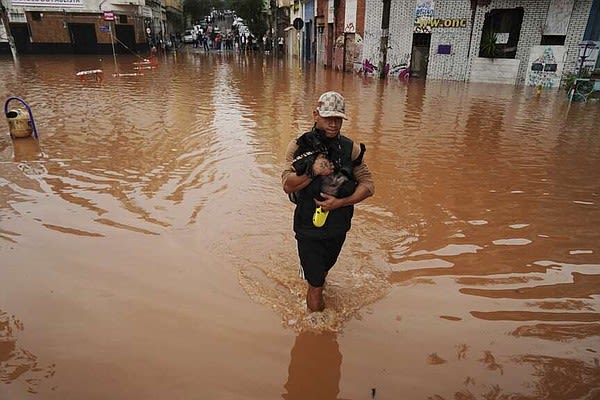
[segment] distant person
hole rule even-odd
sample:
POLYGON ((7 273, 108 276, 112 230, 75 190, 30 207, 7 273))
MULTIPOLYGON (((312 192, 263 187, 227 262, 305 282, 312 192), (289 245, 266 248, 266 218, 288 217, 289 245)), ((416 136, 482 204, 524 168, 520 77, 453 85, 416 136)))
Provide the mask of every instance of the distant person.
POLYGON ((280 36, 278 39, 278 51, 279 53, 283 53, 284 51, 284 38, 280 36))
POLYGON ((336 262, 351 226, 354 209, 354 205, 373 195, 374 185, 371 173, 362 159, 365 151, 364 145, 359 145, 340 133, 345 115, 345 101, 342 95, 330 90, 319 97, 317 106, 313 111, 314 125, 312 129, 289 143, 286 152, 287 165, 282 174, 283 189, 296 204, 293 221, 293 225, 302 272, 307 282, 306 302, 310 311, 320 311, 324 310, 323 288, 327 274, 336 262))
POLYGON ((249 34, 247 38, 247 45, 246 43, 247 48, 249 51, 253 51, 254 49, 254 38, 252 34, 249 34))
POLYGON ((243 52, 246 50, 246 38, 245 34, 241 34, 239 38, 239 41, 240 51, 243 52))
POLYGON ((221 51, 222 35, 219 33, 217 33, 215 37, 215 45, 214 45, 216 50, 221 51))

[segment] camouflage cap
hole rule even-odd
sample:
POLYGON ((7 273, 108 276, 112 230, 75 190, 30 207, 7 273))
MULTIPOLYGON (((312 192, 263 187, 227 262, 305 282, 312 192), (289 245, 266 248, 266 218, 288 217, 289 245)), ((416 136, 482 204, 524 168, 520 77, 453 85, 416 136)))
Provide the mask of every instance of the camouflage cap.
POLYGON ((320 116, 325 118, 330 117, 339 117, 347 119, 345 112, 345 101, 343 96, 337 92, 333 91, 329 91, 324 93, 319 97, 317 110, 320 116))

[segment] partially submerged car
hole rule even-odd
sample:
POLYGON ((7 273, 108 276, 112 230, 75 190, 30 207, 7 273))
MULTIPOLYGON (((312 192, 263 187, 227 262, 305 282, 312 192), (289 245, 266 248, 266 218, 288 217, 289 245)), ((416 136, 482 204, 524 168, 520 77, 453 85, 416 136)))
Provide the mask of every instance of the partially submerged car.
POLYGON ((196 33, 192 30, 185 30, 183 35, 182 36, 182 41, 185 43, 194 43, 196 40, 196 33))

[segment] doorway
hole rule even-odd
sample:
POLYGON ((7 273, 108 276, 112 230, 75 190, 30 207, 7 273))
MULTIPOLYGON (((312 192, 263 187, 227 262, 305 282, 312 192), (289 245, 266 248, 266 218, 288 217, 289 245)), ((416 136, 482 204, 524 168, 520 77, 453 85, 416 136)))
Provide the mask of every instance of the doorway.
POLYGON ((425 78, 427 74, 428 61, 431 41, 431 33, 414 33, 413 38, 410 71, 412 76, 419 78, 425 78))
POLYGON ((30 38, 30 34, 28 26, 26 23, 11 23, 10 26, 11 32, 14 39, 17 52, 23 53, 27 53, 31 52, 30 38))
POLYGON ((68 26, 74 53, 79 54, 92 54, 97 53, 97 41, 95 29, 95 24, 75 23, 69 23, 68 26))
POLYGON ((131 52, 132 53, 136 51, 135 34, 134 27, 131 25, 115 25, 116 35, 118 45, 115 50, 120 54, 131 52))

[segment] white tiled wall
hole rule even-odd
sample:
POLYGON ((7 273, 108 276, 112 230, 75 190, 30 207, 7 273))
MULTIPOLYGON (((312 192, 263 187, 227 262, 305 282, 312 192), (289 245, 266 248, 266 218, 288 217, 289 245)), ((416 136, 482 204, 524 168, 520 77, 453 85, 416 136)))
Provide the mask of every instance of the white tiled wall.
MULTIPOLYGON (((437 0, 434 4, 434 18, 456 18, 467 19, 467 28, 434 28, 432 33, 427 78, 432 79, 467 80, 481 81, 480 70, 473 68, 475 60, 478 56, 482 30, 486 13, 493 9, 507 9, 521 7, 525 10, 515 62, 509 64, 513 67, 518 64, 514 84, 524 84, 527 74, 528 61, 532 47, 540 44, 549 6, 551 0, 492 0, 489 5, 477 7, 473 24, 469 0, 437 0), (448 55, 437 54, 439 44, 452 45, 452 52, 448 55)), ((388 62, 393 65, 409 60, 412 49, 413 27, 417 0, 391 0, 390 26, 389 35, 388 62)), ((574 71, 577 61, 578 44, 582 39, 593 0, 575 0, 565 44, 566 51, 564 71, 574 71)), ((365 30, 363 48, 363 58, 369 58, 376 66, 379 60, 383 4, 382 0, 366 0, 365 30)))

